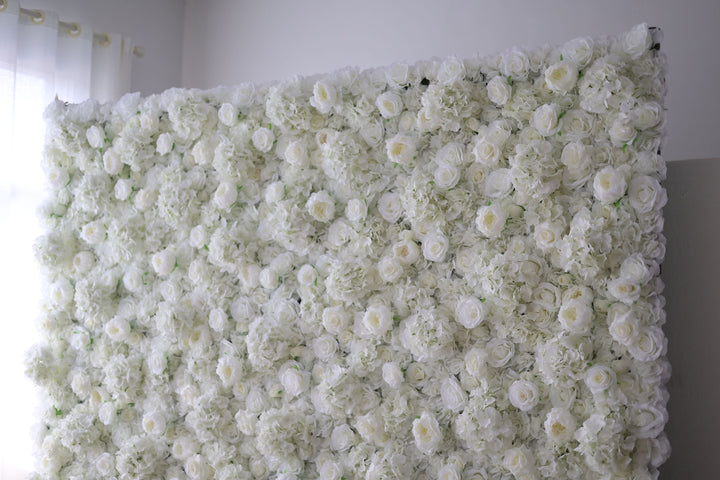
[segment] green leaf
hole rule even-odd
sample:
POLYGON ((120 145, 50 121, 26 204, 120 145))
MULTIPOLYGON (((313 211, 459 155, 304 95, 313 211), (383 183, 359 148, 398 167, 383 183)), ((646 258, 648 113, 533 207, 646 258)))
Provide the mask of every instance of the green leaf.
POLYGON ((564 116, 565 116, 567 112, 564 111, 562 112, 558 115, 558 120, 559 120, 564 116))
POLYGON ((509 76, 507 78, 507 83, 512 86, 513 84, 512 78, 513 77, 509 76))
POLYGON ((63 415, 63 411, 62 410, 57 408, 53 405, 53 408, 55 412, 56 417, 57 416, 61 416, 63 415))
POLYGON ((204 244, 206 245, 203 245, 203 248, 208 251, 209 251, 209 249, 208 245, 204 244))
POLYGON ((622 148, 623 153, 625 153, 627 148, 627 144, 624 144, 622 148))
POLYGON ((480 301, 481 302, 483 303, 486 302, 487 299, 485 298, 481 298, 480 301))
POLYGON ((429 183, 430 185, 434 185, 435 184, 434 180, 430 180, 429 183))
POLYGON ((487 206, 491 206, 492 205, 492 201, 489 200, 487 204, 487 206))
POLYGON ((560 58, 560 60, 563 61, 563 56, 561 53, 560 58))
POLYGON ((395 162, 393 168, 397 168, 399 164, 398 162, 395 162))
POLYGON ((614 203, 614 204, 616 208, 620 208, 620 199, 619 199, 615 202, 614 203))

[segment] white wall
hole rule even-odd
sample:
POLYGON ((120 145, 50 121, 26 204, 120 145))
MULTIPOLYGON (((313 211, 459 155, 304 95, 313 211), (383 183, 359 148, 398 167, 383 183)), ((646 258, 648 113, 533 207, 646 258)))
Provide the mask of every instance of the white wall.
POLYGON ((716 87, 720 72, 720 0, 607 0, 599 2, 570 0, 489 0, 485 1, 371 0, 348 2, 333 0, 296 1, 286 0, 186 0, 183 56, 183 86, 207 88, 220 84, 230 85, 250 81, 281 79, 297 74, 324 73, 350 64, 364 67, 379 66, 397 61, 413 61, 435 56, 489 54, 517 45, 531 46, 546 43, 560 43, 578 36, 618 34, 638 23, 645 22, 662 27, 666 36, 662 46, 669 58, 668 135, 664 156, 669 160, 716 157, 720 154, 717 114, 720 109, 720 88, 716 87))
POLYGON ((133 59, 132 91, 140 91, 144 95, 160 92, 170 87, 181 85, 184 6, 185 0, 20 0, 20 5, 24 8, 37 8, 55 11, 63 21, 92 24, 95 33, 116 33, 131 37, 134 44, 145 48, 145 57, 133 59))

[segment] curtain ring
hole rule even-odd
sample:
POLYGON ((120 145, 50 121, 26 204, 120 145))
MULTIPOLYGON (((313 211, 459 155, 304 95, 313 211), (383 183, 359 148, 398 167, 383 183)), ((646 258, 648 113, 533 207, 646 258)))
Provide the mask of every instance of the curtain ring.
POLYGON ((0 0, 0 12, 1 12, 7 9, 8 5, 8 0, 0 0))
POLYGON ((75 37, 79 36, 82 32, 82 30, 79 24, 77 23, 70 23, 67 29, 68 36, 69 34, 71 37, 75 37))
POLYGON ((31 18, 33 23, 37 25, 44 23, 45 19, 45 15, 44 11, 40 10, 33 10, 32 13, 31 18))
POLYGON ((111 39, 110 35, 106 33, 101 33, 103 34, 96 34, 100 37, 98 40, 98 44, 103 47, 109 47, 111 43, 111 39))

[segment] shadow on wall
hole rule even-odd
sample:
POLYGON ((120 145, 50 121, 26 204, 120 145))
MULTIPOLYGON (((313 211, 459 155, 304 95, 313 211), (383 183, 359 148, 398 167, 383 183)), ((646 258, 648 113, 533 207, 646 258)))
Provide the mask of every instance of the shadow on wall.
POLYGON ((662 269, 662 278, 665 283, 666 308, 668 320, 664 327, 669 343, 669 357, 672 367, 672 376, 668 386, 670 392, 669 409, 670 418, 666 428, 673 451, 666 464, 660 468, 661 480, 717 478, 720 467, 720 377, 720 307, 712 300, 720 298, 720 187, 720 158, 669 162, 666 183, 669 199, 664 212, 667 253, 662 269))

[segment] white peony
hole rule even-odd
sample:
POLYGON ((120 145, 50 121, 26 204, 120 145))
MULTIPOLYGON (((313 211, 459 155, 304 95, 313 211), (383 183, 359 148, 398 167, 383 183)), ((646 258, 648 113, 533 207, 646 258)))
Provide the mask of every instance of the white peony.
POLYGON ((511 384, 508 391, 509 399, 512 405, 523 411, 528 411, 537 405, 539 398, 539 391, 536 385, 531 382, 523 380, 518 380, 511 384))
POLYGON ((437 421, 433 415, 424 410, 420 417, 414 420, 412 426, 412 431, 416 446, 421 452, 429 455, 434 453, 439 447, 443 437, 437 421))
POLYGON ((562 444, 572 439, 577 426, 576 420, 570 412, 566 408, 558 407, 554 407, 548 413, 544 425, 545 432, 550 440, 555 443, 562 444))

